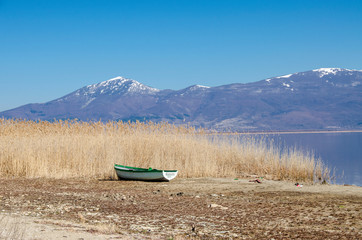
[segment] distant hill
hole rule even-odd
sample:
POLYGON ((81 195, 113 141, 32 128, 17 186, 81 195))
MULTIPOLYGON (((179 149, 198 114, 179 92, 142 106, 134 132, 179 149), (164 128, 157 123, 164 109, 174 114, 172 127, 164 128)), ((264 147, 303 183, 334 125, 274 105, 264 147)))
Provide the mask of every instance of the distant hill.
POLYGON ((246 84, 237 83, 215 87, 208 87, 196 85, 180 90, 160 90, 142 84, 134 80, 118 77, 96 84, 90 85, 77 90, 65 96, 49 102, 40 104, 30 104, 6 111, 0 113, 0 117, 47 120, 76 118, 84 121, 93 120, 151 121, 156 122, 165 121, 177 124, 187 123, 194 126, 200 126, 221 131, 310 130, 353 129, 362 129, 362 71, 336 68, 322 68, 315 70, 291 74, 246 84))

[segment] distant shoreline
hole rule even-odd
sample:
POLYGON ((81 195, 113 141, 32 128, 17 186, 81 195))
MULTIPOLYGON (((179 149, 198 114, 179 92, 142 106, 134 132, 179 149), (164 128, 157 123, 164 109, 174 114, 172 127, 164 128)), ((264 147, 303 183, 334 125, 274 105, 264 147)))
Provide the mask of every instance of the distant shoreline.
POLYGON ((262 134, 266 134, 264 135, 271 134, 305 134, 324 133, 362 133, 362 129, 360 130, 304 130, 306 131, 301 130, 297 130, 275 131, 265 131, 245 132, 239 132, 231 133, 233 132, 227 133, 216 133, 218 134, 222 134, 229 135, 227 134, 234 135, 243 135, 262 134))

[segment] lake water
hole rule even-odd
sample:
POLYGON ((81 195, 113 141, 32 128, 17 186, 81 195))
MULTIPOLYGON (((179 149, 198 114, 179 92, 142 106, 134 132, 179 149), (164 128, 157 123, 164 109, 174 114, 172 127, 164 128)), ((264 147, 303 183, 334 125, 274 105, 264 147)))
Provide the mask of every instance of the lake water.
POLYGON ((263 135, 268 139, 272 139, 275 143, 282 147, 295 147, 303 151, 313 152, 315 156, 321 158, 324 163, 332 170, 335 169, 336 183, 339 184, 346 184, 362 186, 362 132, 343 133, 345 132, 334 133, 291 133, 275 134, 263 135))

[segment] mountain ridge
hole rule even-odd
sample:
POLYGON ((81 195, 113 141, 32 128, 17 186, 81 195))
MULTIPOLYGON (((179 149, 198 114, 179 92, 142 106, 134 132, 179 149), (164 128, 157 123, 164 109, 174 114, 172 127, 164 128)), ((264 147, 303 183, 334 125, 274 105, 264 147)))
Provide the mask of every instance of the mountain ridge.
POLYGON ((131 79, 120 77, 116 77, 99 83, 88 85, 62 97, 43 104, 30 104, 6 111, 0 113, 0 117, 48 120, 75 118, 85 121, 91 120, 114 121, 165 121, 176 124, 187 124, 222 131, 279 130, 299 130, 362 129, 362 71, 338 68, 321 68, 308 71, 274 77, 250 83, 236 83, 213 87, 194 85, 178 90, 162 90, 150 87, 131 79))

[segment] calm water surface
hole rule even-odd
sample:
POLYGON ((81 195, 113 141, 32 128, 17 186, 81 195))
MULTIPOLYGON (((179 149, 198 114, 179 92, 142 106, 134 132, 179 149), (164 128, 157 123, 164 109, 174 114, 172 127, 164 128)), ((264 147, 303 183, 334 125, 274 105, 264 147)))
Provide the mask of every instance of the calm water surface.
POLYGON ((362 132, 357 132, 355 133, 304 133, 272 134, 263 136, 268 139, 272 139, 275 143, 282 147, 295 147, 303 151, 313 152, 316 157, 320 157, 325 164, 332 170, 335 169, 336 183, 339 184, 348 184, 362 186, 362 132))

